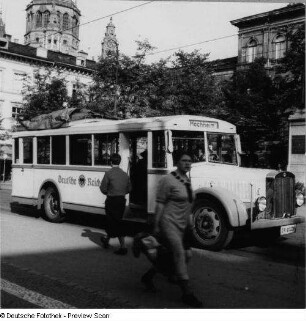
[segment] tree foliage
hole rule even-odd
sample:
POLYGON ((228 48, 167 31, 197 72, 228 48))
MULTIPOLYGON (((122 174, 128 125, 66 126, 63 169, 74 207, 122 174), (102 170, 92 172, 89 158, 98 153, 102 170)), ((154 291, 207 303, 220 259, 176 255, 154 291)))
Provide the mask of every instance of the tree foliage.
POLYGON ((68 95, 65 80, 59 76, 59 72, 55 73, 51 68, 43 69, 38 69, 34 71, 33 81, 29 79, 23 90, 23 103, 24 107, 22 111, 21 116, 25 119, 30 119, 36 116, 54 111, 63 108, 63 103, 68 101, 68 95))
POLYGON ((215 115, 222 92, 215 82, 212 69, 207 61, 208 55, 201 54, 197 51, 186 53, 181 51, 174 54, 172 58, 162 59, 154 63, 146 64, 144 57, 154 49, 146 40, 145 42, 138 42, 138 51, 134 57, 120 56, 111 55, 99 61, 91 90, 90 108, 103 113, 107 117, 117 117, 121 118, 140 117, 159 115, 186 114, 198 114, 215 115))
POLYGON ((280 62, 276 70, 275 85, 278 90, 279 103, 283 105, 288 113, 292 113, 297 109, 301 109, 305 108, 305 25, 301 25, 297 30, 291 31, 288 34, 287 38, 289 42, 289 48, 284 57, 280 62))
MULTIPOLYGON (((226 117, 228 121, 236 125, 241 137, 243 147, 249 156, 250 160, 252 166, 268 166, 277 167, 274 161, 267 160, 266 155, 262 155, 268 145, 279 144, 279 151, 284 146, 280 146, 280 130, 283 123, 282 112, 282 106, 277 105, 276 91, 272 80, 267 73, 265 66, 265 59, 259 58, 249 65, 248 68, 238 70, 234 73, 233 80, 224 87, 226 106, 226 117), (259 161, 255 159, 259 156, 259 161)), ((279 163, 283 163, 284 159, 279 159, 279 163)))
POLYGON ((43 69, 42 68, 34 70, 33 79, 28 78, 22 92, 23 98, 23 106, 22 113, 19 115, 24 119, 30 119, 39 115, 46 114, 63 108, 67 105, 69 107, 85 107, 87 98, 87 95, 85 85, 77 81, 72 96, 68 96, 67 86, 67 82, 61 72, 53 68, 47 68, 43 69))

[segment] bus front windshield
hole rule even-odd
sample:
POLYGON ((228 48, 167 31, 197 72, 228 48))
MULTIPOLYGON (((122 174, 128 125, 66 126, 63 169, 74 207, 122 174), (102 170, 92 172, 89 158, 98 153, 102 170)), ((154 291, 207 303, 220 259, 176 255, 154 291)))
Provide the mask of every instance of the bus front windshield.
POLYGON ((209 133, 207 134, 208 144, 208 162, 220 163, 231 164, 237 165, 237 156, 236 152, 234 135, 230 134, 209 133))

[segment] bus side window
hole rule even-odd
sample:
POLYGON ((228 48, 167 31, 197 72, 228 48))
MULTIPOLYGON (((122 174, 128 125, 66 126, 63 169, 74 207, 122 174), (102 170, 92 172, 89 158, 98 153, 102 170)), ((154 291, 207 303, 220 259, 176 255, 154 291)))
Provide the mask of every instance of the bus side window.
POLYGON ((204 132, 182 131, 172 131, 173 143, 173 164, 176 165, 177 161, 177 155, 183 150, 188 152, 192 158, 192 160, 194 163, 206 161, 205 150, 204 132))
POLYGON ((86 134, 88 135, 71 135, 70 138, 70 164, 73 165, 91 165, 91 156, 92 158, 91 145, 92 147, 91 135, 86 134))
POLYGON ((153 161, 152 159, 152 164, 153 168, 166 168, 167 166, 166 159, 166 155, 165 140, 164 131, 153 131, 152 136, 153 142, 152 147, 153 145, 152 155, 153 161))
POLYGON ((119 134, 115 133, 110 133, 112 134, 95 134, 94 137, 94 165, 99 165, 110 166, 110 156, 114 153, 118 153, 119 151, 119 134))
POLYGON ((37 164, 50 164, 50 137, 48 136, 44 137, 38 137, 37 140, 37 164))
POLYGON ((23 163, 26 164, 32 164, 33 162, 33 138, 31 137, 24 137, 23 140, 23 151, 24 159, 23 163))
POLYGON ((65 165, 66 163, 66 137, 64 136, 53 136, 52 138, 51 136, 52 142, 52 164, 61 165, 65 165))

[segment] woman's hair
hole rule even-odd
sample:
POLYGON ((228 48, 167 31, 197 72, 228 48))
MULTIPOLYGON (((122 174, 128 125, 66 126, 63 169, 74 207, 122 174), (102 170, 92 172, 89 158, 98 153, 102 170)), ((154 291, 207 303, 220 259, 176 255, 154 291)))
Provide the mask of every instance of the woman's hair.
POLYGON ((184 150, 178 150, 180 151, 176 151, 174 157, 175 163, 176 165, 178 161, 185 155, 189 156, 191 159, 191 160, 193 159, 191 155, 188 151, 184 150))
POLYGON ((111 155, 110 160, 113 165, 119 165, 121 161, 121 156, 119 154, 115 153, 111 155))

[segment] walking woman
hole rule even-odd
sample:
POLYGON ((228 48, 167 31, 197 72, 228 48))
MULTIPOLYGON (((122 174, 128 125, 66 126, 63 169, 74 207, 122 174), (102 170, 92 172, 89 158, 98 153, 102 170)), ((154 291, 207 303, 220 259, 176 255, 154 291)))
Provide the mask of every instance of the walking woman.
POLYGON ((124 255, 127 254, 127 249, 125 245, 125 229, 123 224, 122 219, 124 213, 125 207, 126 202, 125 195, 129 193, 131 188, 130 181, 128 176, 123 170, 118 167, 121 161, 121 156, 118 154, 112 154, 110 159, 112 168, 104 175, 100 188, 101 192, 107 196, 105 203, 106 219, 106 229, 107 235, 101 237, 101 241, 104 245, 105 249, 109 247, 109 239, 111 238, 118 237, 120 245, 120 248, 113 253, 120 255, 124 255))
MULTIPOLYGON (((190 231, 191 227, 190 217, 192 208, 193 195, 190 181, 186 174, 190 171, 192 159, 190 155, 186 152, 181 152, 177 158, 177 169, 169 174, 163 177, 160 182, 158 187, 156 201, 157 202, 155 215, 154 230, 154 234, 158 236, 160 243, 167 248, 171 255, 173 268, 173 273, 182 291, 182 301, 186 304, 193 307, 201 307, 202 303, 198 300, 192 292, 189 282, 189 277, 187 269, 187 251, 189 246, 186 242, 187 236, 190 231)), ((154 289, 153 278, 158 269, 158 264, 155 264, 142 278, 142 282, 149 288, 154 289)))

